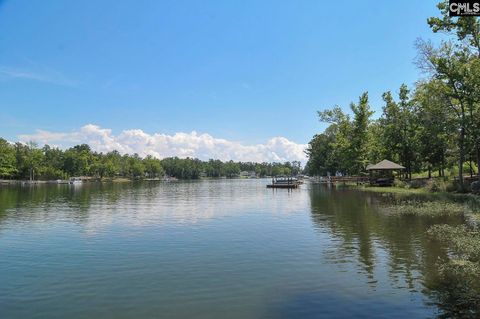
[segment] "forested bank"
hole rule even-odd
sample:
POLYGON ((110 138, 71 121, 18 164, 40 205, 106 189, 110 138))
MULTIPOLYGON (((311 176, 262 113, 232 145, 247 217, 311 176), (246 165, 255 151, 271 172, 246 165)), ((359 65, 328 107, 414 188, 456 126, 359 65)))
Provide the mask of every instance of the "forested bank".
POLYGON ((306 153, 310 157, 305 170, 310 174, 317 175, 334 174, 338 172, 349 175, 361 174, 369 163, 375 163, 383 159, 388 159, 406 166, 406 177, 411 178, 414 173, 426 172, 431 177, 434 171, 436 175, 445 177, 447 171, 458 179, 460 189, 465 186, 463 182, 464 174, 477 175, 480 164, 480 27, 479 18, 474 16, 448 17, 448 1, 443 1, 438 6, 441 16, 429 18, 428 23, 433 32, 446 34, 444 40, 437 46, 428 41, 417 40, 416 44, 418 55, 416 62, 424 77, 418 80, 412 89, 403 84, 396 93, 388 91, 383 94, 382 114, 378 119, 371 119, 374 113, 369 103, 368 92, 363 93, 357 102, 350 105, 351 115, 344 111, 339 106, 319 112, 319 120, 330 124, 323 133, 315 135, 310 142, 306 153))
POLYGON ((40 148, 34 143, 25 144, 21 143, 12 144, 0 138, 0 179, 47 180, 65 179, 75 176, 88 176, 100 179, 122 177, 134 179, 153 178, 160 178, 165 175, 182 179, 196 179, 202 177, 237 177, 243 170, 252 173, 259 177, 298 174, 300 170, 300 162, 271 163, 235 162, 231 161, 225 162, 218 160, 203 161, 191 158, 182 159, 175 157, 171 158, 159 159, 149 156, 142 158, 136 154, 130 155, 123 155, 116 151, 105 153, 94 152, 86 143, 64 150, 46 145, 40 148))

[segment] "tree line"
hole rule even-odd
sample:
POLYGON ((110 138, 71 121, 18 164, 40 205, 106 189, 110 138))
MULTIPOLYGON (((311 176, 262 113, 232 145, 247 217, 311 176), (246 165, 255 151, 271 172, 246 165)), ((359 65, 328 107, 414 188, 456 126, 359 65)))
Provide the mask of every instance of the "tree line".
POLYGON ((445 176, 445 168, 456 169, 460 187, 463 188, 465 171, 476 174, 480 165, 480 24, 477 16, 448 17, 448 1, 442 1, 437 6, 441 13, 441 17, 432 17, 427 20, 433 32, 447 34, 446 38, 437 46, 428 41, 417 40, 416 45, 418 52, 416 63, 425 76, 416 82, 412 89, 403 84, 395 95, 389 90, 382 95, 383 100, 382 115, 377 119, 373 120, 367 92, 363 93, 357 103, 350 104, 351 114, 347 114, 338 106, 317 113, 321 122, 330 123, 323 133, 315 135, 309 143, 306 152, 309 158, 306 168, 308 173, 319 175, 334 174, 338 172, 349 175, 356 175, 364 172, 368 163, 375 163, 383 159, 388 159, 399 163, 406 167, 405 174, 410 179, 413 173, 428 171, 428 176, 432 177, 432 171, 438 171, 438 176, 445 176))
POLYGON ((64 150, 46 145, 40 148, 34 143, 10 143, 0 137, 0 178, 28 180, 48 180, 65 179, 76 176, 90 176, 99 179, 121 177, 134 179, 155 178, 160 178, 166 175, 180 179, 197 179, 201 177, 236 177, 243 171, 255 172, 256 176, 262 176, 297 175, 301 170, 300 162, 270 163, 236 162, 231 161, 225 162, 218 160, 203 161, 193 158, 182 159, 177 157, 159 159, 149 156, 142 158, 137 154, 129 155, 123 155, 116 151, 105 153, 99 153, 92 150, 89 145, 83 144, 64 150))

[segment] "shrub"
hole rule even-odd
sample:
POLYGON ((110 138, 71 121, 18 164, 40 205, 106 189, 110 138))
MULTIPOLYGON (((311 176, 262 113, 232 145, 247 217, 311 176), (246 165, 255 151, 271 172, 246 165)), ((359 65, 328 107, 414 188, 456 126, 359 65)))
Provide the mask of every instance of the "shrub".
POLYGON ((407 184, 403 181, 398 179, 395 179, 394 182, 394 184, 392 184, 396 187, 403 188, 407 188, 407 184))
POLYGON ((409 184, 410 188, 417 189, 425 186, 427 182, 426 180, 422 179, 414 179, 409 182, 409 184))
POLYGON ((438 306, 443 310, 444 314, 442 317, 477 318, 480 316, 480 233, 465 226, 434 225, 428 230, 428 234, 434 239, 439 241, 446 247, 449 252, 445 258, 439 259, 438 263, 439 269, 439 280, 434 288, 438 299, 438 306))
POLYGON ((398 200, 383 206, 383 210, 387 213, 391 215, 404 216, 421 216, 432 217, 445 216, 462 215, 464 212, 464 206, 458 203, 442 201, 431 201, 409 200, 398 200))
POLYGON ((458 187, 456 182, 450 181, 446 183, 446 191, 448 192, 452 192, 457 191, 458 187))
POLYGON ((431 192, 439 192, 446 191, 447 186, 445 182, 443 180, 439 179, 433 179, 426 182, 426 189, 431 192))
POLYGON ((480 181, 475 181, 471 183, 471 191, 476 194, 480 194, 480 181))

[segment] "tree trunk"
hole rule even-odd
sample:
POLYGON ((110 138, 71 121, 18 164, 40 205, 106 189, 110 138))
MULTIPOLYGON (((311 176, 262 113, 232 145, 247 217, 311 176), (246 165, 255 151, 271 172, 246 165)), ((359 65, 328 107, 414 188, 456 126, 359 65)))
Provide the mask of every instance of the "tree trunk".
POLYGON ((429 164, 428 169, 428 178, 431 179, 432 175, 431 177, 432 168, 429 164))
POLYGON ((445 177, 445 153, 445 151, 442 155, 441 173, 441 175, 444 179, 445 177))
POLYGON ((465 130, 462 122, 462 126, 460 131, 459 146, 459 170, 458 174, 459 180, 459 185, 462 192, 464 188, 463 172, 463 168, 464 158, 465 157, 464 152, 464 146, 465 130))
POLYGON ((480 142, 478 142, 477 145, 476 149, 477 163, 477 180, 480 181, 480 142))
POLYGON ((445 177, 444 169, 445 165, 445 150, 443 150, 441 159, 441 163, 440 174, 441 177, 445 177))

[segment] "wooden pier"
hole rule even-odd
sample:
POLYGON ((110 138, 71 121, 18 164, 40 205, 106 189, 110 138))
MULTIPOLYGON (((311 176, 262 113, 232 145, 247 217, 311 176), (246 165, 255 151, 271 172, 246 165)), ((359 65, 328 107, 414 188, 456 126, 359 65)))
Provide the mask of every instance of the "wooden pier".
POLYGON ((328 177, 318 177, 312 180, 313 183, 318 184, 333 184, 344 183, 342 184, 350 183, 354 183, 358 185, 361 184, 365 184, 369 183, 369 177, 367 176, 332 176, 328 177))

